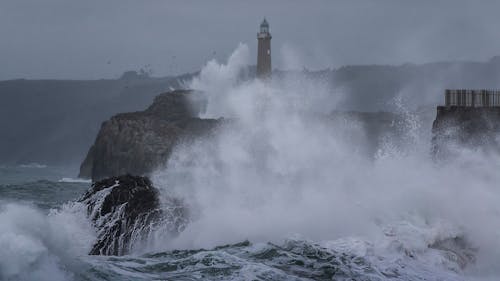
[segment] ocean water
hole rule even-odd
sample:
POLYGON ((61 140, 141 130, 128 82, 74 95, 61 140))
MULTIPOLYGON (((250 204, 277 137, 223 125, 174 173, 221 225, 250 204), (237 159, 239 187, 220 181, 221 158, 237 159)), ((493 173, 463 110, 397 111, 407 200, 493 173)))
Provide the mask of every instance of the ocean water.
MULTIPOLYGON (((478 278, 475 268, 479 253, 477 248, 429 247, 432 241, 458 237, 464 233, 445 222, 427 222, 416 216, 409 216, 395 224, 380 227, 381 235, 377 240, 369 240, 355 235, 327 240, 312 240, 297 233, 279 238, 244 240, 234 243, 205 248, 192 245, 175 248, 183 243, 164 244, 157 242, 151 249, 141 249, 133 254, 117 257, 91 256, 87 255, 95 235, 86 216, 86 207, 75 202, 91 184, 87 182, 80 182, 55 180, 50 176, 58 173, 51 167, 38 168, 47 171, 47 177, 43 177, 43 172, 21 167, 2 167, 3 176, 10 174, 9 182, 0 184, 0 280, 473 280, 490 280, 478 278), (23 177, 31 180, 23 182, 23 177)), ((224 223, 214 222, 214 227, 220 226, 225 232, 224 223)), ((191 229, 186 229, 186 236, 192 236, 191 229)), ((206 229, 208 237, 214 230, 206 229)), ((256 223, 255 228, 263 227, 256 223)), ((247 237, 253 237, 250 231, 247 237)), ((198 233, 199 237, 203 237, 203 233, 198 233)))
POLYGON ((35 165, 0 166, 0 200, 4 202, 18 202, 23 201, 27 204, 32 205, 44 210, 48 210, 58 207, 63 203, 76 199, 90 186, 88 181, 74 179, 65 176, 75 174, 75 170, 62 167, 53 167, 37 164, 35 165))

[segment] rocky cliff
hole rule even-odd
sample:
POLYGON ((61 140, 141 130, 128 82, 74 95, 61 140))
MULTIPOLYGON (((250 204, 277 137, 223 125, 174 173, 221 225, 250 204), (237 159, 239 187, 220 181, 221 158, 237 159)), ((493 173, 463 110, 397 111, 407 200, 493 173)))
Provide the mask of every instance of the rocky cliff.
POLYGON ((498 135, 500 132, 500 108, 496 107, 470 107, 448 106, 438 106, 436 118, 433 123, 432 134, 433 152, 436 157, 447 157, 453 154, 453 149, 457 147, 477 148, 486 149, 490 151, 500 151, 500 145, 498 135))
POLYGON ((109 120, 103 123, 95 141, 89 150, 87 155, 80 168, 79 177, 92 179, 94 181, 108 177, 126 174, 145 175, 151 172, 156 168, 166 163, 174 145, 179 142, 188 141, 210 133, 220 121, 212 119, 201 119, 196 116, 203 111, 206 103, 201 93, 187 90, 178 90, 161 94, 156 97, 152 105, 143 111, 115 115, 109 120))

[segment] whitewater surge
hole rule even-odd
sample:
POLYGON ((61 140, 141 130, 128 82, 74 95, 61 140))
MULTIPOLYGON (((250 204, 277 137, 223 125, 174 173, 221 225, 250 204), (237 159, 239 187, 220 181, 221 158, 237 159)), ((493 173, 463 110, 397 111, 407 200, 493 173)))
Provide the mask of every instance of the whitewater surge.
POLYGON ((74 178, 64 177, 60 179, 59 182, 76 183, 91 183, 91 180, 86 179, 76 178, 74 178))
POLYGON ((52 210, 48 215, 31 205, 12 203, 0 204, 0 280, 47 280, 59 281, 72 280, 75 274, 81 266, 77 258, 82 255, 86 255, 94 238, 93 232, 85 215, 84 206, 77 203, 68 203, 59 210, 52 210))
MULTIPOLYGON (((223 117, 232 121, 221 128, 214 137, 198 141, 188 146, 177 146, 165 169, 155 173, 154 181, 164 194, 182 198, 190 207, 195 215, 192 222, 178 238, 160 244, 157 249, 207 248, 248 240, 254 242, 277 242, 295 235, 320 243, 352 238, 374 245, 380 257, 396 255, 389 262, 407 257, 415 259, 415 264, 424 263, 427 269, 420 274, 429 276, 443 274, 500 275, 495 265, 500 259, 499 231, 500 197, 498 190, 500 158, 485 151, 460 148, 456 151, 457 157, 452 163, 434 162, 430 154, 430 124, 422 124, 423 117, 410 113, 399 100, 394 101, 404 119, 398 136, 386 136, 374 157, 365 155, 362 148, 370 142, 356 119, 332 120, 328 116, 342 99, 342 93, 335 93, 324 83, 294 74, 267 81, 238 81, 238 71, 248 64, 248 48, 241 44, 224 66, 211 60, 191 84, 192 88, 207 93, 209 99, 206 116, 214 118, 223 117), (440 249, 437 245, 451 244, 461 245, 460 249, 440 249)), ((444 280, 456 280, 456 276, 444 280)))

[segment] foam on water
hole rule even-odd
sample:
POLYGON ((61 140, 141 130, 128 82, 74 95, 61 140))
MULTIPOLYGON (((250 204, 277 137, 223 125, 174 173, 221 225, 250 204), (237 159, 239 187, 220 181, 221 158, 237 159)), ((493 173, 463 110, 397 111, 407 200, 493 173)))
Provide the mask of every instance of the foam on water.
POLYGON ((71 280, 79 267, 77 257, 86 255, 94 237, 84 211, 85 206, 76 203, 64 205, 60 210, 52 210, 48 215, 32 206, 13 203, 0 203, 0 280, 71 280))
POLYGON ((87 179, 75 178, 64 177, 60 179, 59 182, 76 183, 91 183, 91 180, 87 179))

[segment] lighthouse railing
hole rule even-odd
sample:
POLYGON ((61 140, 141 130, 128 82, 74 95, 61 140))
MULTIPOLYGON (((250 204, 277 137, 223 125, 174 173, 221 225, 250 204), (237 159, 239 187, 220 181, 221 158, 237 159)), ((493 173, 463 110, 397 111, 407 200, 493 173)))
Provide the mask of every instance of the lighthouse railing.
POLYGON ((454 90, 446 89, 445 92, 445 106, 471 107, 500 107, 500 90, 474 90, 462 89, 454 90))

